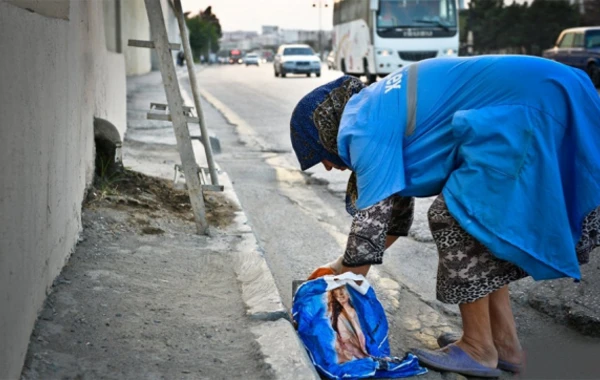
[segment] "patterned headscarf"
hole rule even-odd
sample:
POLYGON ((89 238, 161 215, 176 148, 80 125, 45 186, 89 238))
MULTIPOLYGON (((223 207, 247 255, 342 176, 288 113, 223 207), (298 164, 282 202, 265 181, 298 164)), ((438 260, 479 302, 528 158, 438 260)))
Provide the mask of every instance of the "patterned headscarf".
POLYGON ((351 96, 360 91, 365 86, 359 79, 347 75, 317 88, 302 98, 293 111, 290 124, 292 145, 303 171, 326 159, 339 166, 347 166, 337 154, 337 134, 341 117, 344 107, 351 96))
MULTIPOLYGON (((366 87, 359 79, 349 76, 344 76, 338 79, 317 88, 301 99, 292 114, 290 125, 292 145, 302 169, 305 170, 326 159, 339 166, 347 166, 338 155, 337 144, 337 136, 342 115, 345 106, 351 97, 366 87)), ((354 203, 357 199, 356 174, 352 173, 348 186, 346 201, 346 207, 349 213, 354 214, 355 210, 354 203)))

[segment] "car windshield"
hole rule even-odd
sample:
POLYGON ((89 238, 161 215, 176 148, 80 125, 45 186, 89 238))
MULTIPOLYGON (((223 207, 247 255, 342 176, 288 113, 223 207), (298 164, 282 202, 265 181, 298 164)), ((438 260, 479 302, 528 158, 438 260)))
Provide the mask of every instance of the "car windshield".
POLYGON ((588 30, 586 34, 585 43, 585 47, 589 49, 596 48, 600 48, 600 30, 588 30))
POLYGON ((377 28, 383 29, 388 28, 444 28, 442 29, 456 28, 456 16, 455 1, 451 0, 380 0, 379 9, 377 15, 377 28))
POLYGON ((255 54, 249 54, 245 57, 250 58, 257 58, 257 55, 255 54))
POLYGON ((312 49, 308 47, 293 47, 289 48, 285 48, 283 54, 284 55, 314 55, 314 53, 312 49))

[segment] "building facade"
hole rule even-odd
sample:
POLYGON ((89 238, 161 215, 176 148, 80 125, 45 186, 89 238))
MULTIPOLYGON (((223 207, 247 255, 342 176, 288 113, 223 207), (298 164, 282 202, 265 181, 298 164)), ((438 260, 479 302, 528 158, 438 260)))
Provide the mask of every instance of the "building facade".
POLYGON ((319 33, 321 33, 321 42, 324 50, 331 45, 332 35, 332 30, 327 30, 321 31, 315 30, 281 29, 276 26, 262 26, 262 35, 255 32, 243 31, 223 32, 223 36, 220 41, 221 50, 241 49, 246 51, 251 50, 257 50, 267 48, 272 48, 282 44, 303 43, 308 43, 318 49, 319 39, 319 33))
MULTIPOLYGON (((0 132, 0 158, 5 164, 0 169, 2 180, 0 184, 0 379, 19 379, 33 325, 55 278, 62 270, 77 242, 81 228, 81 209, 86 191, 93 181, 97 141, 108 141, 116 147, 120 145, 126 130, 126 75, 138 75, 152 70, 151 50, 127 47, 128 38, 149 40, 149 24, 143 0, 114 0, 92 1, 66 0, 0 0, 0 132)), ((169 0, 163 0, 163 11, 168 11, 169 0)), ((121 159, 117 153, 113 159, 121 159)))

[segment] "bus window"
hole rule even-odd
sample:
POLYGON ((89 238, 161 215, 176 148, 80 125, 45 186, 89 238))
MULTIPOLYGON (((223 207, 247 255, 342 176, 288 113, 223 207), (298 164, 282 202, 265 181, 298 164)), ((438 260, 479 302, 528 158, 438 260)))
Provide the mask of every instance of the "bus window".
POLYGON ((416 28, 423 27, 431 27, 431 24, 441 23, 446 27, 456 27, 455 4, 454 0, 381 0, 377 17, 377 28, 383 28, 406 27, 416 28))

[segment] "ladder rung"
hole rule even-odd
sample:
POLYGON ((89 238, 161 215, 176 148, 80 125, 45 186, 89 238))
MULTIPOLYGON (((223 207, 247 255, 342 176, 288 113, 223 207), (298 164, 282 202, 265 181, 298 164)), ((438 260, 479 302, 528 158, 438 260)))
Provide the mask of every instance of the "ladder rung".
MULTIPOLYGON (((173 121, 170 114, 168 114, 147 113, 147 119, 150 120, 173 121)), ((195 117, 188 117, 190 116, 186 117, 186 121, 189 123, 194 123, 198 124, 199 122, 199 118, 195 117)))
POLYGON ((199 167, 198 169, 198 173, 200 180, 203 185, 208 183, 206 176, 206 169, 202 167, 199 167))
POLYGON ((220 185, 202 185, 202 190, 205 191, 221 192, 224 191, 224 186, 220 185))
MULTIPOLYGON (((202 183, 201 187, 203 191, 207 191, 220 192, 224 191, 224 185, 220 185, 204 184, 207 182, 205 175, 209 172, 208 168, 202 167, 198 167, 198 174, 202 183)), ((178 179, 178 175, 179 173, 183 174, 183 167, 179 164, 175 164, 174 167, 175 172, 174 177, 174 183, 177 183, 178 179)))
MULTIPOLYGON (((133 40, 129 39, 131 40, 128 40, 128 46, 136 47, 151 48, 155 48, 154 42, 153 41, 133 40)), ((169 43, 169 48, 172 50, 179 50, 181 45, 178 43, 169 43)))
MULTIPOLYGON (((197 169, 198 173, 202 172, 207 173, 209 173, 209 168, 205 167, 202 167, 198 166, 197 169)), ((181 165, 179 164, 175 164, 174 166, 174 170, 178 171, 182 171, 183 170, 181 165)))
MULTIPOLYGON (((167 110, 168 108, 168 104, 158 103, 151 102, 150 105, 150 109, 163 110, 167 110)), ((189 116, 193 110, 194 108, 195 107, 186 106, 181 107, 183 108, 184 114, 188 115, 189 116)))

